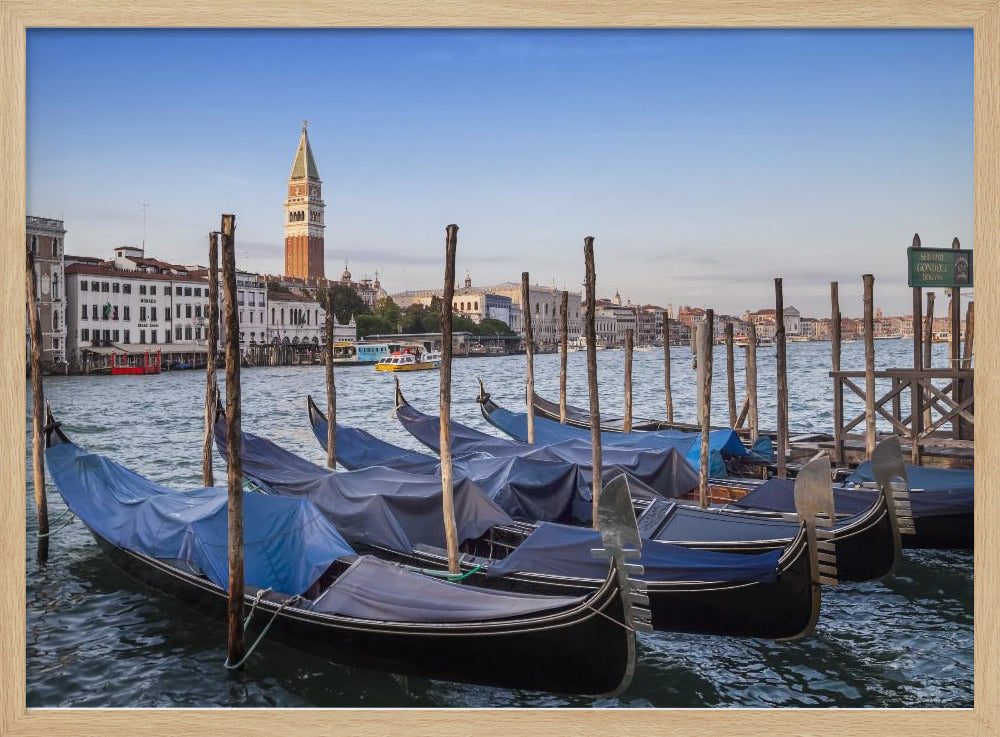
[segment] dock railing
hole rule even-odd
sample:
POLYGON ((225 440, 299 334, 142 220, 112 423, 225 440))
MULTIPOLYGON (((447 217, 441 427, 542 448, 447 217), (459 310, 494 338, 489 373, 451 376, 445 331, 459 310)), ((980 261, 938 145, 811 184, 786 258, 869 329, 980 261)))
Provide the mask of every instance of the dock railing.
POLYGON ((866 409, 874 404, 874 415, 888 423, 891 431, 910 443, 912 461, 920 464, 925 448, 931 446, 972 451, 974 434, 974 370, 936 369, 915 370, 911 368, 874 371, 874 377, 885 393, 868 398, 864 387, 866 375, 865 371, 832 371, 829 375, 834 379, 834 461, 840 463, 845 462, 845 445, 854 442, 865 443, 866 409), (845 397, 859 397, 863 405, 859 414, 849 417, 845 415, 845 397), (903 400, 918 395, 922 410, 914 414, 903 400), (860 426, 862 432, 851 432, 860 426), (890 389, 885 392, 886 380, 890 389))

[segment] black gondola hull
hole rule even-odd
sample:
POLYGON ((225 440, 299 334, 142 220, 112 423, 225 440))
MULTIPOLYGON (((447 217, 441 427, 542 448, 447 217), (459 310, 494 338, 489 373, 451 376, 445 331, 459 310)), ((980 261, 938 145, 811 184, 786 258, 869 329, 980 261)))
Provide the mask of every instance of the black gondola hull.
MULTIPOLYGON (((611 578, 586 605, 546 616, 491 624, 454 625, 375 623, 287 608, 278 613, 266 638, 345 665, 391 671, 400 674, 501 687, 596 695, 616 693, 631 678, 635 651, 634 636, 621 624, 625 619, 620 590, 611 578)), ((226 592, 205 579, 182 571, 157 560, 121 548, 93 534, 114 564, 140 583, 174 597, 207 616, 225 622, 227 612, 226 592)), ((253 638, 279 607, 280 601, 266 598, 258 605, 254 622, 246 637, 253 638)), ((249 606, 253 598, 248 595, 245 602, 249 606)))

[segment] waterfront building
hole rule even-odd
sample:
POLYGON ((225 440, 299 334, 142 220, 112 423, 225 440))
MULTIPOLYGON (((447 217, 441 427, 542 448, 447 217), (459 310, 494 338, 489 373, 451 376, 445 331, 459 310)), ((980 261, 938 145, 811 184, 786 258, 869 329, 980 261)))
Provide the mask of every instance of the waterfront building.
MULTIPOLYGON (((306 345, 319 346, 325 344, 325 329, 326 311, 315 298, 295 293, 280 291, 273 291, 267 294, 268 303, 267 342, 277 345, 306 345)), ((357 330, 353 316, 346 325, 339 323, 334 317, 334 341, 355 343, 357 339, 357 330)))
MULTIPOLYGON (((520 285, 509 282, 496 287, 474 287, 470 276, 467 272, 463 286, 456 288, 452 306, 455 312, 478 323, 485 319, 494 319, 502 321, 515 332, 523 335, 522 312, 520 305, 520 285)), ((390 296, 400 309, 404 310, 416 303, 428 308, 434 299, 443 297, 443 289, 406 290, 390 296)), ((569 331, 573 337, 574 311, 577 324, 576 335, 580 333, 580 324, 579 310, 572 297, 580 295, 570 295, 569 331)), ((561 293, 555 305, 550 304, 551 293, 545 291, 546 302, 543 314, 550 316, 553 309, 557 311, 561 293)), ((532 293, 540 297, 537 304, 541 305, 541 287, 532 287, 532 293)), ((536 340, 540 336, 538 322, 533 324, 536 340)))
POLYGON ((595 330, 598 344, 607 348, 623 346, 625 342, 626 331, 632 329, 634 337, 637 321, 637 316, 634 308, 620 305, 621 299, 617 292, 614 300, 598 300, 595 306, 595 330))
MULTIPOLYGON (((62 220, 30 216, 26 217, 26 247, 30 249, 34 257, 35 289, 42 337, 41 346, 41 358, 43 366, 65 363, 67 338, 64 245, 66 231, 62 220)), ((26 350, 30 351, 30 327, 26 320, 26 350)))
POLYGON ((373 308, 380 298, 388 296, 381 284, 377 270, 373 280, 366 275, 360 282, 353 281, 352 275, 346 263, 345 268, 341 274, 340 279, 336 281, 328 279, 307 279, 273 275, 265 275, 260 278, 273 290, 276 286, 279 289, 302 293, 311 292, 321 287, 326 288, 339 285, 347 287, 353 290, 369 308, 373 308))
MULTIPOLYGON (((753 312, 747 312, 744 320, 754 323, 757 327, 758 338, 774 338, 776 331, 776 323, 775 316, 776 312, 773 308, 760 310, 753 312)), ((786 336, 800 335, 800 312, 792 306, 786 306, 784 310, 784 325, 786 336)))
POLYGON ((322 185, 307 134, 307 125, 303 123, 300 140, 294 159, 287 185, 287 197, 285 203, 285 276, 306 281, 316 281, 325 279, 324 255, 325 205, 322 199, 322 185))
POLYGON ((146 257, 143 249, 129 246, 115 248, 113 258, 109 260, 82 256, 66 256, 67 344, 67 361, 78 365, 88 356, 102 358, 115 349, 130 350, 157 349, 166 354, 193 354, 205 352, 208 281, 185 267, 146 257))
MULTIPOLYGON (((487 292, 511 299, 512 305, 522 314, 518 315, 512 310, 511 329, 523 336, 523 313, 526 308, 532 310, 532 328, 536 345, 543 349, 555 349, 561 340, 560 311, 562 290, 554 286, 529 285, 529 302, 527 306, 523 304, 521 283, 507 282, 484 288, 487 292)), ((583 314, 581 308, 581 295, 577 292, 569 292, 568 299, 567 329, 569 340, 574 341, 583 334, 583 314)))

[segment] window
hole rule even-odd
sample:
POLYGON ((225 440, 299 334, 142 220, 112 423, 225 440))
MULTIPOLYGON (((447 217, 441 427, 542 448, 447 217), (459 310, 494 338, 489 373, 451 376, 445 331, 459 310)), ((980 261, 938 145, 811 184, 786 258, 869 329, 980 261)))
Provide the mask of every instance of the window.
POLYGON ((192 327, 190 326, 186 326, 184 330, 185 338, 185 340, 192 340, 192 327))
POLYGON ((263 324, 265 319, 265 312, 261 311, 259 314, 260 323, 263 324))
POLYGON ((52 346, 54 350, 58 350, 59 348, 59 342, 60 342, 59 338, 53 338, 52 341, 52 346))
POLYGON ((131 289, 131 284, 125 283, 127 284, 123 284, 122 288, 122 292, 125 294, 131 294, 132 290, 131 289))
POLYGON ((201 317, 202 315, 201 305, 199 304, 194 306, 194 316, 197 317, 201 317))
POLYGON ((170 311, 169 307, 166 307, 164 311, 164 318, 165 322, 170 322, 172 318, 172 315, 170 311))
POLYGON ((120 284, 116 282, 112 284, 112 292, 115 293, 120 293, 120 284))
POLYGON ((244 293, 242 290, 238 290, 237 297, 237 303, 240 307, 244 305, 244 293))
MULTIPOLYGON (((157 291, 157 289, 155 285, 150 285, 149 292, 150 295, 156 295, 157 291)), ((154 341, 151 342, 155 342, 155 339, 154 341)))
POLYGON ((89 341, 90 337, 90 333, 89 329, 81 329, 80 334, 80 341, 89 341))
MULTIPOLYGON (((194 291, 194 296, 201 297, 202 295, 202 288, 195 288, 194 291)), ((205 290, 206 296, 208 291, 206 288, 205 290)))
POLYGON ((168 329, 164 331, 164 342, 167 343, 171 343, 171 331, 168 329))
POLYGON ((200 340, 202 336, 202 329, 200 328, 195 328, 195 338, 196 340, 200 340))
POLYGON ((98 282, 94 281, 93 280, 90 284, 91 288, 91 291, 98 292, 100 288, 98 282))
POLYGON ((87 320, 88 316, 87 305, 83 304, 81 306, 81 319, 83 320, 87 320))
POLYGON ((185 307, 185 317, 187 318, 191 318, 192 316, 192 305, 190 304, 186 304, 185 307))
POLYGON ((58 311, 53 311, 52 316, 53 331, 57 331, 59 327, 59 315, 58 311))
POLYGON ((158 331, 154 329, 154 330, 151 331, 151 338, 150 343, 155 344, 158 342, 157 337, 158 331))
POLYGON ((140 330, 139 333, 139 343, 143 345, 146 341, 146 331, 144 330, 140 330))
POLYGON ((251 310, 249 313, 249 320, 250 324, 253 324, 253 314, 254 314, 251 310))
POLYGON ((92 319, 96 320, 100 319, 99 316, 99 310, 98 305, 94 304, 93 306, 92 304, 92 319))
POLYGON ((112 307, 112 314, 111 316, 112 320, 117 321, 119 320, 119 307, 116 305, 112 307))
MULTIPOLYGON (((140 322, 147 322, 147 306, 140 306, 139 319, 140 322)), ((143 339, 139 341, 143 343, 146 341, 143 339)))
POLYGON ((164 286, 164 295, 167 296, 171 296, 172 292, 172 287, 170 286, 164 286))
MULTIPOLYGON (((144 296, 147 292, 147 288, 145 284, 143 284, 139 286, 139 294, 144 296)), ((140 341, 143 342, 145 341, 140 341)))
POLYGON ((480 310, 479 309, 478 300, 474 302, 474 307, 472 308, 476 311, 480 310))
POLYGON ((176 304, 176 317, 179 318, 181 317, 181 310, 182 308, 180 304, 176 304))
POLYGON ((37 236, 32 235, 31 240, 31 248, 33 256, 37 256, 38 254, 37 236))
POLYGON ((175 336, 176 340, 181 340, 182 338, 182 329, 179 325, 175 329, 175 336))
POLYGON ((150 306, 150 322, 157 322, 157 306, 150 306))
POLYGON ((102 337, 104 342, 110 342, 110 330, 103 330, 102 337))
POLYGON ((123 314, 123 319, 126 321, 130 321, 130 306, 126 305, 123 308, 124 316, 123 314))
POLYGON ((272 307, 271 323, 273 324, 275 323, 276 315, 276 309, 272 307))
POLYGON ((126 345, 130 343, 130 330, 127 329, 123 331, 123 341, 126 345))
POLYGON ((108 282, 102 282, 101 285, 101 292, 109 292, 109 290, 110 286, 108 282))
POLYGON ((112 333, 112 338, 113 342, 118 342, 120 339, 120 331, 118 330, 113 330, 112 333))
POLYGON ((191 287, 185 287, 184 290, 184 296, 190 296, 192 295, 192 291, 191 287))
MULTIPOLYGON (((58 257, 59 253, 59 238, 53 238, 52 245, 52 257, 58 257)), ((54 344, 54 347, 59 347, 54 344)))
POLYGON ((81 281, 80 284, 80 291, 88 291, 88 283, 85 281, 81 281))

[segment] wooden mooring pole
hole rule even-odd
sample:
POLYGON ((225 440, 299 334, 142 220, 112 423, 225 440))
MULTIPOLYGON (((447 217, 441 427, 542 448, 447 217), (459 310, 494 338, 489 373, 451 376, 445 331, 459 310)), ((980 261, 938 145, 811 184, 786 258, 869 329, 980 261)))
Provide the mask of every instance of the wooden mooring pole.
MULTIPOLYGON (((932 369, 933 330, 934 318, 935 294, 933 291, 928 291, 926 297, 926 309, 925 328, 923 332, 923 355, 922 364, 924 369, 932 369)), ((924 407, 923 418, 923 423, 925 427, 930 426, 932 419, 930 402, 924 407)))
POLYGON ((598 529, 598 502, 602 487, 602 455, 599 398, 597 380, 596 334, 595 318, 596 308, 596 282, 594 262, 594 238, 589 236, 584 239, 586 311, 585 316, 585 333, 587 356, 588 384, 591 431, 592 457, 592 512, 594 529, 598 529))
POLYGON ((561 296, 561 307, 560 328, 561 332, 560 351, 560 376, 559 403, 560 423, 565 425, 566 417, 567 366, 568 356, 568 291, 564 290, 561 296))
POLYGON ((227 620, 228 638, 228 664, 235 665, 242 660, 245 652, 243 606, 244 594, 244 548, 242 498, 240 357, 234 233, 235 229, 235 215, 223 214, 221 224, 221 256, 223 291, 225 311, 226 402, 228 474, 228 530, 229 596, 227 620))
POLYGON ((870 458, 876 444, 875 409, 875 379, 874 374, 875 366, 873 288, 874 276, 866 273, 863 277, 863 286, 865 358, 865 372, 866 380, 865 403, 866 455, 870 458))
MULTIPOLYGON (((923 393, 918 382, 914 380, 911 386, 911 463, 920 465, 921 457, 921 449, 919 439, 919 435, 922 430, 923 408, 923 393)), ((923 371, 922 328, 922 288, 914 287, 912 291, 912 298, 913 358, 913 367, 915 372, 923 371)), ((912 247, 916 249, 922 248, 919 234, 914 233, 912 247)))
POLYGON ((327 417, 327 464, 330 469, 335 469, 337 464, 336 447, 336 388, 334 370, 334 333, 335 309, 333 291, 328 289, 326 297, 325 342, 325 368, 327 403, 328 410, 327 417))
MULTIPOLYGON (((836 373, 841 370, 842 329, 842 318, 839 303, 839 284, 836 280, 830 283, 831 299, 831 349, 832 371, 836 373)), ((834 436, 834 462, 839 464, 844 462, 843 415, 843 385, 839 377, 835 377, 833 385, 834 404, 833 409, 834 420, 833 424, 834 436)))
POLYGON ((523 316, 525 335, 526 357, 526 401, 527 423, 527 443, 534 444, 534 408, 533 404, 534 396, 534 351, 532 321, 530 305, 530 283, 529 272, 522 272, 522 292, 523 316))
POLYGON ((626 329, 625 340, 624 373, 624 384, 625 404, 623 426, 624 432, 631 432, 632 428, 632 370, 634 339, 634 331, 630 328, 626 329))
MULTIPOLYGON (((961 362, 961 370, 972 370, 972 364, 974 345, 974 301, 968 304, 966 315, 964 356, 961 362)), ((962 439, 973 439, 974 431, 974 426, 967 422, 962 422, 962 439)), ((962 396, 965 397, 965 392, 974 391, 974 386, 970 381, 969 383, 963 382, 962 396)))
POLYGON ((729 419, 729 427, 736 429, 737 423, 736 392, 735 382, 734 347, 733 325, 731 321, 727 321, 725 327, 725 344, 727 367, 727 384, 729 419))
POLYGON ((751 446, 757 442, 759 435, 759 420, 757 378, 757 361, 756 356, 757 340, 756 323, 750 322, 747 327, 747 336, 748 340, 746 366, 747 402, 751 446))
POLYGON ((446 227, 446 258, 441 320, 442 336, 442 360, 440 372, 440 459, 444 523, 449 570, 453 574, 459 573, 457 525, 454 512, 452 455, 450 441, 451 374, 453 353, 452 336, 452 322, 458 225, 451 224, 446 227))
POLYGON ((45 405, 42 375, 42 335, 37 297, 34 255, 29 244, 26 249, 26 276, 28 325, 30 332, 30 359, 32 390, 32 480, 36 510, 37 524, 37 539, 36 556, 38 561, 43 562, 47 560, 49 527, 45 479, 45 405))
POLYGON ((217 370, 216 365, 217 359, 219 316, 218 296, 219 278, 219 232, 211 232, 209 236, 209 275, 206 338, 206 384, 205 407, 205 428, 202 451, 202 464, 203 484, 206 488, 214 486, 213 458, 213 445, 215 416, 218 399, 217 370))
MULTIPOLYGON (((961 369, 961 310, 960 299, 961 291, 959 287, 950 288, 950 369, 954 371, 961 369)), ((957 403, 962 403, 964 396, 964 382, 957 380, 953 381, 952 398, 957 403)), ((953 436, 956 440, 964 436, 964 424, 960 416, 956 416, 953 422, 953 436)), ((955 237, 952 242, 952 249, 957 250, 961 248, 959 239, 955 237)))
POLYGON ((776 305, 775 313, 776 329, 775 335, 776 355, 777 387, 777 476, 783 479, 787 477, 786 462, 788 446, 788 397, 787 374, 786 337, 784 322, 783 291, 781 278, 774 278, 776 305))
POLYGON ((671 358, 670 335, 670 318, 668 313, 664 312, 663 317, 663 350, 664 372, 666 420, 668 424, 673 424, 674 418, 671 383, 671 358))
POLYGON ((709 445, 711 427, 711 398, 713 355, 714 314, 713 309, 706 309, 704 319, 698 326, 698 340, 699 354, 698 364, 699 390, 699 415, 701 426, 701 437, 699 475, 699 504, 703 509, 708 507, 709 445))

